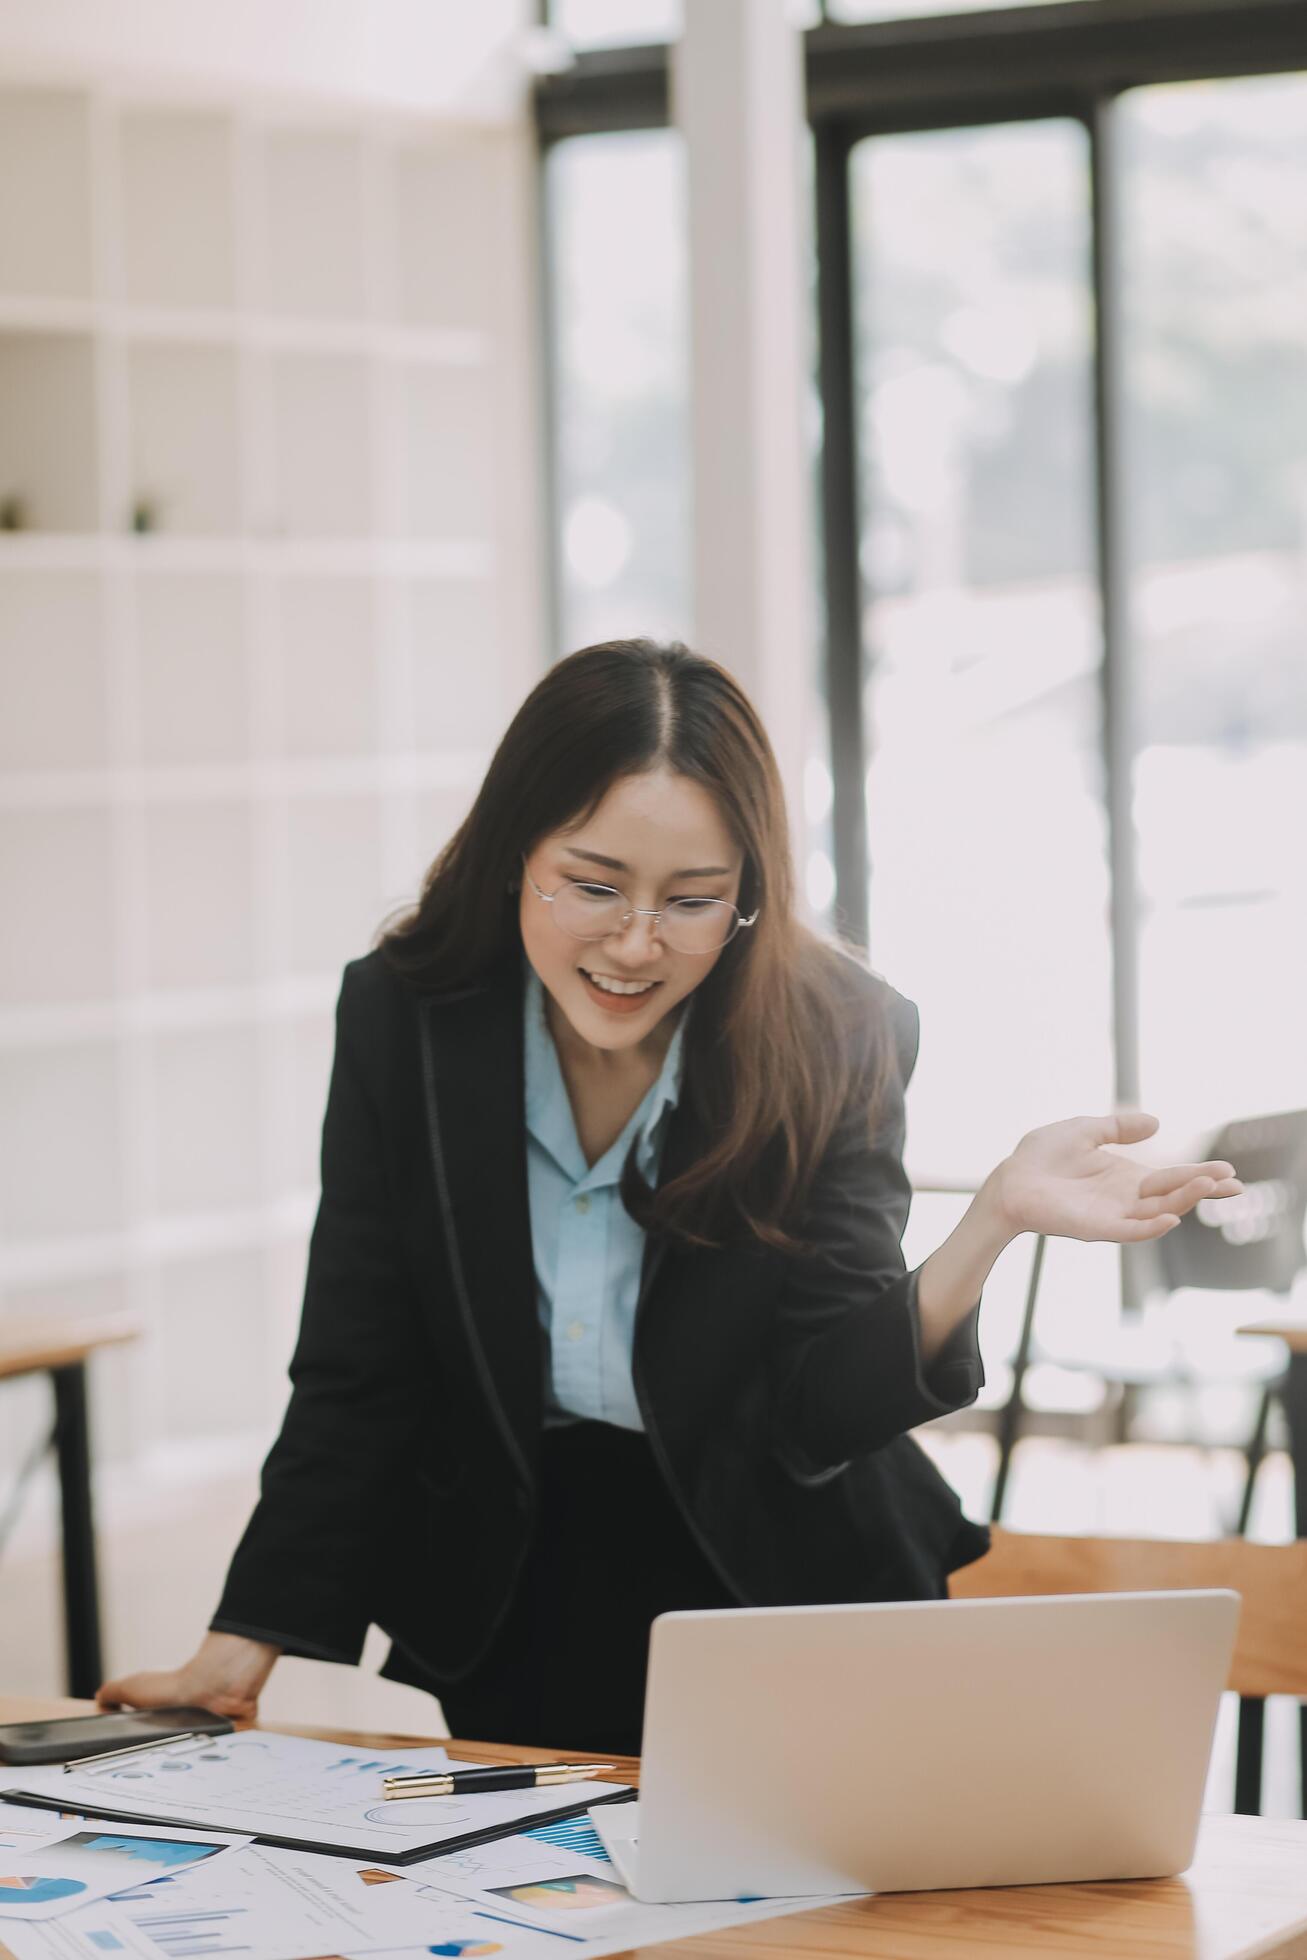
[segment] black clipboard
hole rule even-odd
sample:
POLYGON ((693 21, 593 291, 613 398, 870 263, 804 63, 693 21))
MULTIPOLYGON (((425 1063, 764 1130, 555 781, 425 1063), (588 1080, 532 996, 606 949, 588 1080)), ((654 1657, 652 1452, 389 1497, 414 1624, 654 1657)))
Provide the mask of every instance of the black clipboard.
MULTIPOLYGON (((259 1833, 251 1834, 253 1842, 268 1846, 373 1862, 400 1867, 536 1829, 541 1825, 583 1816, 593 1805, 633 1801, 639 1792, 631 1786, 623 1786, 606 1795, 592 1796, 520 1819, 447 1838, 397 1854, 374 1847, 358 1847, 320 1843, 310 1838, 259 1833)), ((12 1788, 0 1791, 0 1802, 139 1826, 160 1829, 175 1828, 215 1833, 220 1828, 209 1822, 191 1820, 180 1816, 152 1817, 106 1807, 77 1804, 52 1796, 12 1788)))

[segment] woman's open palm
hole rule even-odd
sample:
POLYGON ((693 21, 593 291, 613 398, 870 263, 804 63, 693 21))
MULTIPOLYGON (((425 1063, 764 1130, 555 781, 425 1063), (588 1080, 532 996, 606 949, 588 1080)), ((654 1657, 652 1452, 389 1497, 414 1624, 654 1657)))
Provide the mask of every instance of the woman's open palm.
POLYGON ((1014 1230, 1092 1241, 1134 1243, 1160 1238, 1202 1199, 1234 1196, 1243 1189, 1230 1162, 1212 1161, 1150 1169, 1120 1155, 1110 1146, 1138 1143, 1156 1132, 1159 1119, 1140 1111, 1115 1115, 1068 1119, 1028 1132, 1001 1168, 999 1188, 1004 1214, 1014 1230))

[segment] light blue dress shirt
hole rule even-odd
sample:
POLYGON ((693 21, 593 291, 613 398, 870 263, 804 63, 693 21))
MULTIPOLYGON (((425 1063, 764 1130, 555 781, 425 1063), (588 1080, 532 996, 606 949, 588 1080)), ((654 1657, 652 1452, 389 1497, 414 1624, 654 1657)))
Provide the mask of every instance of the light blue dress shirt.
POLYGON ((556 1048, 546 1022, 544 988, 528 963, 524 997, 525 1033, 525 1100, 529 1210, 540 1319, 549 1344, 550 1363, 546 1383, 546 1421, 572 1417, 603 1421, 634 1431, 644 1428, 632 1382, 632 1344, 646 1234, 623 1207, 619 1190, 621 1170, 635 1138, 637 1167, 648 1184, 656 1183, 666 1129, 680 1092, 685 1016, 677 1026, 658 1077, 614 1143, 593 1166, 586 1166, 556 1048))

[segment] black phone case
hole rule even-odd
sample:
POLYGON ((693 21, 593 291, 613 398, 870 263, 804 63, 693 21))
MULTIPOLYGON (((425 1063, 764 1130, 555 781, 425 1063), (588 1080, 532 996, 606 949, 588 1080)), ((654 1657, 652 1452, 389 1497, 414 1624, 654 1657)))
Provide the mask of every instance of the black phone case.
POLYGON ((136 1718, 149 1731, 131 1739, 113 1733, 114 1717, 108 1712, 101 1719, 109 1726, 103 1740, 98 1743, 84 1734, 74 1743, 68 1740, 71 1729, 83 1729, 98 1719, 93 1715, 0 1725, 0 1762, 15 1765, 36 1765, 62 1762, 71 1758, 89 1757, 140 1742, 169 1739, 191 1733, 218 1735, 233 1733, 234 1723, 205 1709, 171 1708, 141 1712, 136 1718))

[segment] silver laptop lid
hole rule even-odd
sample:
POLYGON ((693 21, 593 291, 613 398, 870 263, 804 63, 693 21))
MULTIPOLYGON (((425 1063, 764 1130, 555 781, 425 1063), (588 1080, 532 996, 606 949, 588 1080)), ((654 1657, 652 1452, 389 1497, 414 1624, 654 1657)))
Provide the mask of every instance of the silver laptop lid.
POLYGON ((864 1889, 893 1890, 1149 1876, 1176 1873, 1191 1861, 1220 1695, 1228 1674, 1240 1604, 1232 1591, 1198 1591, 675 1613, 654 1622, 645 1714, 638 1891, 647 1900, 864 1889))

